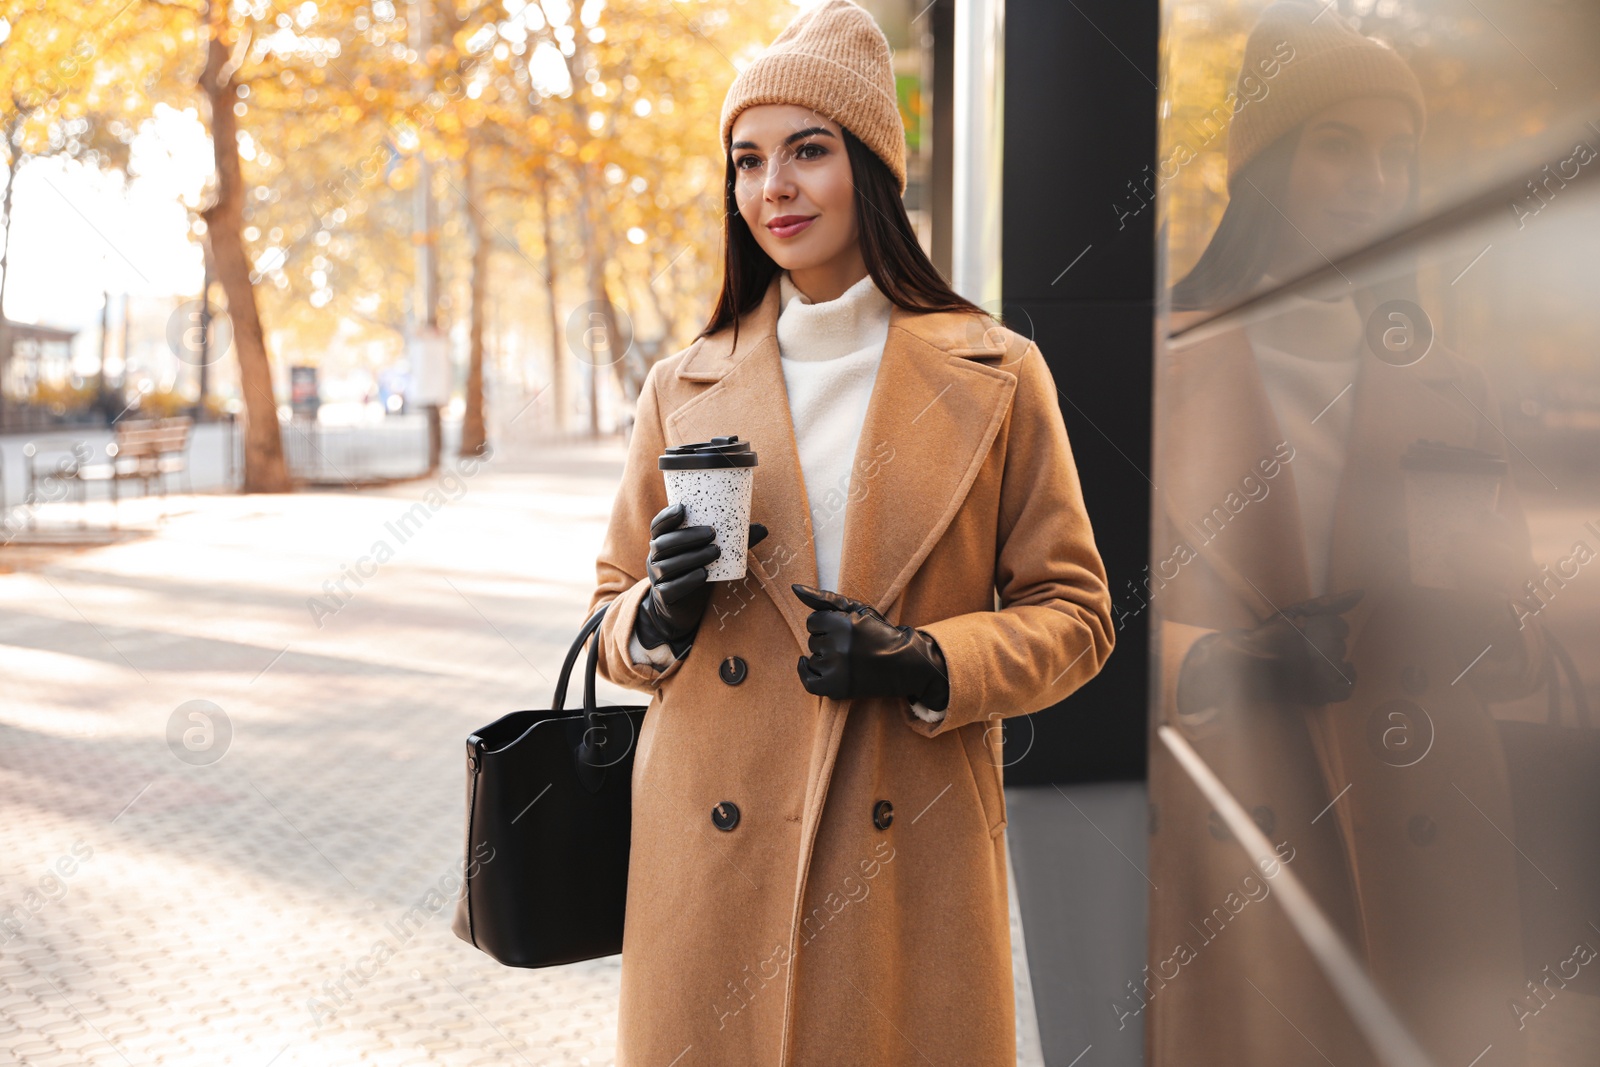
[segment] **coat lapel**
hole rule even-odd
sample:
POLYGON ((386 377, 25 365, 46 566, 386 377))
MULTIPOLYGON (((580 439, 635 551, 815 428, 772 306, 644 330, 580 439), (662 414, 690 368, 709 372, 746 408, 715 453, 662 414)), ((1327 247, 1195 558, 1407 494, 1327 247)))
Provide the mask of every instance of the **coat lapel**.
POLYGON ((950 324, 922 321, 896 307, 892 313, 887 343, 856 450, 844 531, 838 591, 872 605, 885 615, 958 512, 1010 408, 1017 377, 973 361, 970 357, 1004 355, 1000 339, 940 333, 950 324))
MULTIPOLYGON (((856 450, 844 531, 839 590, 886 612, 956 514, 1009 409, 1016 376, 968 358, 1005 356, 1004 338, 973 327, 970 314, 909 312, 895 305, 891 310, 888 336, 856 450)), ((736 348, 730 326, 699 341, 686 354, 677 371, 679 378, 712 383, 710 388, 665 416, 663 430, 670 446, 732 433, 750 441, 758 456, 751 519, 766 526, 770 535, 751 552, 751 571, 787 621, 802 652, 809 648, 805 620, 810 611, 792 594, 790 583, 817 584, 813 529, 776 336, 780 285, 774 276, 762 302, 742 319, 736 348)))

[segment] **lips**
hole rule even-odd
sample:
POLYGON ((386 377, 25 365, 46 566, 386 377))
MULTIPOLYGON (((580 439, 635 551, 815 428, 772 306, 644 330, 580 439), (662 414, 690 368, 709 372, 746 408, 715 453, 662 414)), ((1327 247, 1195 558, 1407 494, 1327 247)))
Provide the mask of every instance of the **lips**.
POLYGON ((767 224, 770 232, 779 237, 786 238, 799 234, 811 224, 815 216, 786 215, 775 218, 767 224))

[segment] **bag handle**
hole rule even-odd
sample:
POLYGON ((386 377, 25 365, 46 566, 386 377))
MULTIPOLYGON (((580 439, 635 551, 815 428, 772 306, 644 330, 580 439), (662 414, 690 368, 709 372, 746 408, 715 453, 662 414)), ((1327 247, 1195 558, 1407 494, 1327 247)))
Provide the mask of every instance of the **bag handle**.
MULTIPOLYGON (((606 745, 607 728, 601 721, 595 690, 600 640, 597 630, 613 600, 608 601, 583 625, 569 650, 561 671, 552 701, 552 711, 559 715, 563 710, 571 672, 579 651, 592 636, 585 665, 581 723, 576 716, 568 728, 568 742, 573 751, 574 769, 581 785, 591 793, 598 792, 605 782, 607 768, 618 762, 618 758, 601 760, 601 750, 606 745)), ((631 747, 633 739, 629 738, 626 747, 631 747)))
MULTIPOLYGON (((558 713, 564 709, 569 679, 579 653, 589 636, 597 630, 612 601, 606 601, 585 623, 574 640, 564 661, 552 699, 552 710, 558 713)), ((585 711, 592 713, 594 706, 594 676, 596 664, 595 651, 591 651, 585 682, 585 711)), ((597 650, 599 639, 596 635, 592 648, 597 650)))
POLYGON ((599 760, 600 748, 604 743, 604 730, 600 723, 596 703, 595 691, 598 651, 600 640, 597 633, 589 647, 584 676, 583 712, 583 728, 580 741, 574 754, 580 779, 590 788, 597 788, 604 775, 604 764, 599 760), (600 738, 598 745, 595 738, 600 738))
POLYGON ((593 728, 597 723, 596 696, 595 692, 598 651, 600 640, 597 632, 589 648, 584 679, 583 708, 586 721, 586 728, 593 728))

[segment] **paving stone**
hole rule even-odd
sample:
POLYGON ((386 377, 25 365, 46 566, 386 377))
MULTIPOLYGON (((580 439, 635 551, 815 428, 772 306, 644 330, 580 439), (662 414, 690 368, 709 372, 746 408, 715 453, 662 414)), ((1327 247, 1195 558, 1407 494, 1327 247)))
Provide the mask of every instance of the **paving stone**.
POLYGON ((555 670, 587 603, 588 589, 572 576, 590 574, 623 456, 612 446, 583 450, 581 470, 557 457, 491 463, 319 628, 306 606, 432 485, 427 480, 359 494, 181 498, 156 536, 49 558, 0 577, 0 670, 9 679, 0 714, 0 909, 23 908, 21 929, 0 955, 0 1061, 43 1065, 123 1062, 182 1066, 521 1063, 494 1028, 499 1025, 540 1067, 608 1063, 613 1056, 617 970, 580 965, 534 974, 501 968, 453 936, 447 903, 395 938, 406 912, 460 871, 464 741, 471 728, 548 696, 555 670), (223 757, 205 767, 183 762, 167 742, 169 718, 192 699, 222 707, 233 732, 223 757), (395 954, 370 975, 349 975, 383 938, 395 954), (562 514, 533 516, 530 500, 559 491, 562 514), (34 893, 63 859, 62 887, 34 893), (315 1004, 332 1006, 319 1029, 315 1004), (555 1051, 551 1033, 575 1043, 555 1051))

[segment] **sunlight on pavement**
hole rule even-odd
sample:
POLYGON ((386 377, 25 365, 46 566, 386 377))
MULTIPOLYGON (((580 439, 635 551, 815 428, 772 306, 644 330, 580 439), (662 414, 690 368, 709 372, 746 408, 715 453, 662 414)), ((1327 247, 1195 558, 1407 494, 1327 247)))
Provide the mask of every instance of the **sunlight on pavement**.
POLYGON ((433 478, 361 493, 174 497, 146 535, 110 546, 48 553, 0 579, 7 610, 0 620, 0 807, 0 1043, 31 1064, 134 1063, 211 1065, 484 1064, 610 1064, 616 1023, 617 958, 540 971, 503 968, 455 937, 448 926, 461 869, 463 746, 467 732, 500 714, 544 700, 592 590, 594 558, 620 468, 620 450, 588 448, 578 476, 558 456, 535 464, 495 460, 447 485, 433 478), (202 721, 207 745, 189 749, 202 721))

